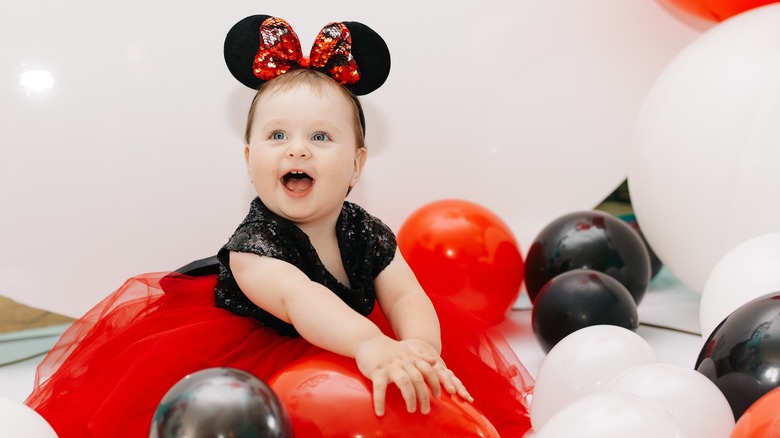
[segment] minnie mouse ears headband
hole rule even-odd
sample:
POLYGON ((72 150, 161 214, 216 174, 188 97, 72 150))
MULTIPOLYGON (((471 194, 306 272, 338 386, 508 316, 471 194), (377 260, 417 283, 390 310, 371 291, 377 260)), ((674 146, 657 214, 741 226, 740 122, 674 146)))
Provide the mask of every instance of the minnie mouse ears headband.
POLYGON ((317 34, 309 58, 303 56, 299 39, 291 27, 285 20, 267 15, 253 15, 245 18, 234 25, 227 34, 224 45, 224 57, 229 70, 238 81, 250 88, 257 89, 264 83, 292 69, 308 68, 322 72, 347 88, 355 95, 365 95, 379 88, 388 77, 390 68, 390 56, 388 48, 383 39, 369 27, 359 22, 335 22, 327 25, 317 34))

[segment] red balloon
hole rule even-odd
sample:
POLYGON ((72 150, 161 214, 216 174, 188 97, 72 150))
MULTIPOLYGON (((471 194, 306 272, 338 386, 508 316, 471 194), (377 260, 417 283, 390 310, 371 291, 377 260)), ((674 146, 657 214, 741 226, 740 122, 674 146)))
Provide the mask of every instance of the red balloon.
POLYGON ((421 285, 427 292, 446 296, 455 304, 471 312, 492 325, 502 321, 519 296, 524 273, 524 262, 514 235, 506 224, 492 212, 474 203, 460 200, 444 200, 428 204, 414 212, 400 228, 397 238, 400 251, 414 272, 421 285))
POLYGON ((269 384, 285 407, 291 419, 295 436, 311 438, 328 437, 413 437, 417 436, 436 437, 500 437, 489 420, 471 404, 457 396, 451 396, 443 391, 441 398, 432 398, 430 414, 406 413, 405 404, 397 387, 388 388, 385 415, 379 418, 373 412, 372 383, 359 372, 354 360, 329 352, 324 352, 292 363, 269 380, 269 384))
POLYGON ((749 10, 758 7, 777 2, 777 0, 669 0, 687 12, 708 20, 719 22, 738 14, 749 10))
POLYGON ((732 431, 730 438, 775 438, 780 437, 780 388, 775 388, 758 399, 752 404, 738 420, 735 427, 732 431))

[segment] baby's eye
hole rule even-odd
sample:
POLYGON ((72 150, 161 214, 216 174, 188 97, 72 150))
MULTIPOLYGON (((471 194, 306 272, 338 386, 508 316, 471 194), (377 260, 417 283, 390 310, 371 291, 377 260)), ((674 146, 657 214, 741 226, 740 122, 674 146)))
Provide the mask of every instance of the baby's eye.
POLYGON ((315 141, 326 141, 330 140, 329 136, 326 134, 322 132, 317 132, 312 136, 312 140, 315 141))
POLYGON ((286 135, 284 132, 278 131, 276 131, 271 134, 271 139, 276 140, 284 140, 286 139, 286 135))

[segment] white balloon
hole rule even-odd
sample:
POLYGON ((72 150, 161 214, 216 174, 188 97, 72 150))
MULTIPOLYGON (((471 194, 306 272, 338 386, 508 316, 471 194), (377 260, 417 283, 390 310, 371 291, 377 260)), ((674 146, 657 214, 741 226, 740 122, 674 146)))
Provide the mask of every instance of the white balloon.
POLYGON ((564 408, 552 418, 536 433, 535 438, 686 438, 691 438, 670 414, 658 404, 631 394, 605 392, 593 394, 579 400, 564 408))
POLYGON ((754 299, 767 294, 780 291, 780 233, 770 233, 746 240, 728 251, 716 264, 707 278, 701 297, 699 311, 701 332, 705 340, 721 321, 742 305, 754 299))
POLYGON ((45 419, 33 409, 19 402, 4 397, 0 397, 0 428, 2 428, 0 435, 5 437, 24 438, 57 438, 57 434, 45 419))
POLYGON ((530 415, 533 428, 537 431, 560 410, 579 399, 591 394, 601 392, 621 373, 635 366, 659 361, 652 347, 642 337, 627 329, 610 325, 598 325, 584 328, 574 332, 563 339, 552 348, 545 358, 538 372, 531 403, 530 415))
POLYGON ((628 184, 636 217, 646 239, 663 263, 687 286, 700 293, 713 266, 730 248, 751 237, 780 230, 780 203, 775 201, 780 190, 780 89, 780 4, 773 4, 750 10, 717 24, 691 43, 670 62, 648 93, 636 123, 629 153, 628 184))
POLYGON ((637 366, 624 371, 608 385, 607 391, 634 395, 659 404, 673 416, 690 438, 728 438, 735 422, 730 404, 723 394, 711 380, 694 369, 675 364, 657 362, 637 366))

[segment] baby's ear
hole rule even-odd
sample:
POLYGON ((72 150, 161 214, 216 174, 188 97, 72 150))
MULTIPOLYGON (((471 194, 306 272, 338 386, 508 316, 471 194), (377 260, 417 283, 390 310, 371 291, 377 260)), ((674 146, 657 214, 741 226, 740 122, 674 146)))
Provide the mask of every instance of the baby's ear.
POLYGON ((359 180, 366 162, 367 158, 367 149, 364 147, 357 149, 354 164, 353 178, 350 186, 353 187, 359 180))
POLYGON ((254 184, 251 168, 249 164, 249 152, 250 154, 249 144, 245 144, 244 151, 244 155, 246 167, 247 169, 247 173, 250 183, 254 184))

